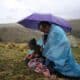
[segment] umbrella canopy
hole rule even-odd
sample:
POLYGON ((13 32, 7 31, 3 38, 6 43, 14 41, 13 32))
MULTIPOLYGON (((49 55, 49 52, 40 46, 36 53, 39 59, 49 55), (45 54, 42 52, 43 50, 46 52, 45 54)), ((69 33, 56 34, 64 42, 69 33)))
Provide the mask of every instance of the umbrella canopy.
POLYGON ((61 18, 56 17, 50 14, 41 14, 35 13, 22 20, 18 22, 20 24, 28 28, 35 29, 37 30, 38 29, 38 25, 40 21, 47 21, 53 24, 59 25, 61 27, 66 31, 69 32, 71 31, 71 27, 69 23, 65 20, 61 18))

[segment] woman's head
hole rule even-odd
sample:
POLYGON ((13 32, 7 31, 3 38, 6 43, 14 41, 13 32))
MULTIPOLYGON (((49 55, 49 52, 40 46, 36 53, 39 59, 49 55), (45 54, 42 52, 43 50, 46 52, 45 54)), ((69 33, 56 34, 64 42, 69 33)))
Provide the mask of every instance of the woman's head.
POLYGON ((50 23, 46 21, 41 21, 38 26, 39 26, 39 29, 41 32, 48 33, 51 26, 51 23, 50 23))

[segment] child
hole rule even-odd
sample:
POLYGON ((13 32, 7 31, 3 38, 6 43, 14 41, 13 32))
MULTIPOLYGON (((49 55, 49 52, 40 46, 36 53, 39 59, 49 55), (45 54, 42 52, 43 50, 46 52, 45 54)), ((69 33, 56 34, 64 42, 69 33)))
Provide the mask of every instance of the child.
POLYGON ((27 65, 28 63, 28 67, 32 69, 36 72, 38 73, 42 73, 44 76, 49 77, 50 75, 49 69, 44 65, 45 61, 45 59, 42 55, 42 50, 41 46, 37 45, 37 43, 35 39, 31 39, 33 40, 30 40, 29 44, 29 48, 32 50, 34 50, 34 52, 33 53, 28 55, 27 57, 26 55, 25 61, 27 65))
POLYGON ((35 39, 34 38, 30 40, 28 45, 31 51, 32 49, 33 51, 33 53, 32 54, 28 54, 24 59, 26 61, 26 65, 31 59, 36 58, 42 58, 42 51, 41 46, 37 45, 37 43, 35 39))

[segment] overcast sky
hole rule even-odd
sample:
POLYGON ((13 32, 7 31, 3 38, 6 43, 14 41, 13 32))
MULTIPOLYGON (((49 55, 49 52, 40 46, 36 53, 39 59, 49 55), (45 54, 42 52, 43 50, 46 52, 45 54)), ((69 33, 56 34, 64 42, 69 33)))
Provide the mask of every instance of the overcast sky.
POLYGON ((61 17, 65 19, 80 19, 80 0, 0 0, 0 23, 9 23, 16 22, 26 17, 32 13, 36 12, 39 13, 50 13, 57 16, 61 17))

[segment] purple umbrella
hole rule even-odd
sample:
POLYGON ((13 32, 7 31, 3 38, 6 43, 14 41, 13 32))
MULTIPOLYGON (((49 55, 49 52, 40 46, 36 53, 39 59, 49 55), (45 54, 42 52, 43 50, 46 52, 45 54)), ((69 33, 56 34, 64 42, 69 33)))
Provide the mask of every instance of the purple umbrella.
POLYGON ((70 32, 72 28, 71 27, 69 23, 65 20, 61 18, 56 17, 50 14, 39 14, 35 13, 22 20, 18 22, 20 24, 28 28, 35 29, 37 30, 38 28, 38 23, 41 21, 47 21, 53 24, 60 25, 58 26, 62 27, 65 31, 70 32))

